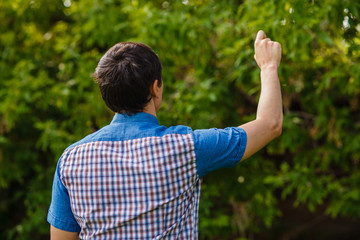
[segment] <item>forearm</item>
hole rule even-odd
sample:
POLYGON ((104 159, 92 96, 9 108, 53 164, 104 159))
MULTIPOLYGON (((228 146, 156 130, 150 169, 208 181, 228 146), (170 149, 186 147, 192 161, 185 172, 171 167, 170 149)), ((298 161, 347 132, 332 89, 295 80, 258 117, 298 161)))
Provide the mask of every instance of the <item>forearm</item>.
POLYGON ((266 68, 261 71, 261 90, 260 97, 257 110, 256 118, 257 119, 242 125, 240 127, 244 129, 247 134, 247 144, 245 152, 242 160, 246 159, 262 148, 272 140, 277 137, 281 134, 283 116, 282 109, 282 102, 280 85, 277 72, 277 68, 266 68))
POLYGON ((282 105, 282 101, 280 84, 277 71, 277 66, 270 65, 272 66, 267 66, 262 68, 261 73, 261 91, 257 110, 256 117, 257 120, 260 120, 268 124, 270 129, 272 129, 277 133, 281 132, 282 122, 283 118, 282 105))

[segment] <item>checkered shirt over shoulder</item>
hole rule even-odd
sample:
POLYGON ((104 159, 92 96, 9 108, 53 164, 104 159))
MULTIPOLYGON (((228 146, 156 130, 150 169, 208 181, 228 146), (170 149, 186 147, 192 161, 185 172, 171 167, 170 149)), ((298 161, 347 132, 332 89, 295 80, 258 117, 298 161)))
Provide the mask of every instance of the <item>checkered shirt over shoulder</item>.
POLYGON ((193 136, 189 134, 168 134, 160 137, 156 136, 119 141, 97 141, 85 143, 70 148, 65 151, 60 161, 60 179, 68 191, 72 209, 76 220, 81 228, 79 236, 82 239, 198 239, 198 209, 200 194, 200 180, 197 172, 193 136))

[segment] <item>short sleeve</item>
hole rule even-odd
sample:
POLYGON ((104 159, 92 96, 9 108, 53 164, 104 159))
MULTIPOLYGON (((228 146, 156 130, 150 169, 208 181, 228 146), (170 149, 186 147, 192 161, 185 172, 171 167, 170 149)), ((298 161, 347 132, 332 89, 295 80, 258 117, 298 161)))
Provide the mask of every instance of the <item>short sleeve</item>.
POLYGON ((215 170, 222 168, 230 168, 236 165, 242 158, 244 154, 247 142, 247 138, 245 130, 241 128, 235 127, 228 127, 230 128, 221 129, 211 128, 213 129, 196 130, 193 132, 195 149, 196 159, 197 168, 199 176, 202 177, 208 173, 215 170))
POLYGON ((59 165, 58 163, 54 177, 53 185, 52 190, 52 198, 50 207, 48 212, 47 221, 53 226, 59 229, 70 232, 79 232, 80 228, 78 224, 75 219, 71 209, 70 200, 67 190, 63 184, 60 179, 59 169, 59 165))

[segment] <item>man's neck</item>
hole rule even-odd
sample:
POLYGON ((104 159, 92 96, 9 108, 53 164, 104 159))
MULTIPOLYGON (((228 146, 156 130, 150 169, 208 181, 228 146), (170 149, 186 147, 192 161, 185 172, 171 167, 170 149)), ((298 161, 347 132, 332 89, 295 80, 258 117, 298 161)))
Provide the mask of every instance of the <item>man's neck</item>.
POLYGON ((155 105, 153 99, 150 100, 150 101, 145 107, 143 111, 144 112, 150 114, 151 114, 156 117, 157 117, 156 114, 156 110, 155 105))

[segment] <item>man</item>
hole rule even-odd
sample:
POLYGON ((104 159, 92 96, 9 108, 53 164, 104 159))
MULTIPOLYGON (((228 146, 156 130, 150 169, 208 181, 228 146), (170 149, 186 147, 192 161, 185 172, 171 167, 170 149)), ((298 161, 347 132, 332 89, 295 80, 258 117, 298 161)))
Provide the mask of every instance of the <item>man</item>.
POLYGON ((241 126, 222 129, 193 130, 184 126, 165 127, 159 125, 156 116, 162 102, 163 82, 161 76, 162 67, 159 59, 149 46, 137 43, 119 43, 112 47, 101 59, 94 73, 103 98, 108 107, 116 113, 111 124, 88 136, 66 149, 59 160, 54 179, 52 201, 47 218, 51 226, 51 239, 198 239, 198 212, 201 177, 214 170, 225 167, 231 167, 250 156, 281 134, 282 122, 282 103, 280 86, 277 72, 281 57, 281 45, 266 38, 264 31, 258 31, 255 43, 255 59, 261 70, 261 90, 256 119, 241 126))

